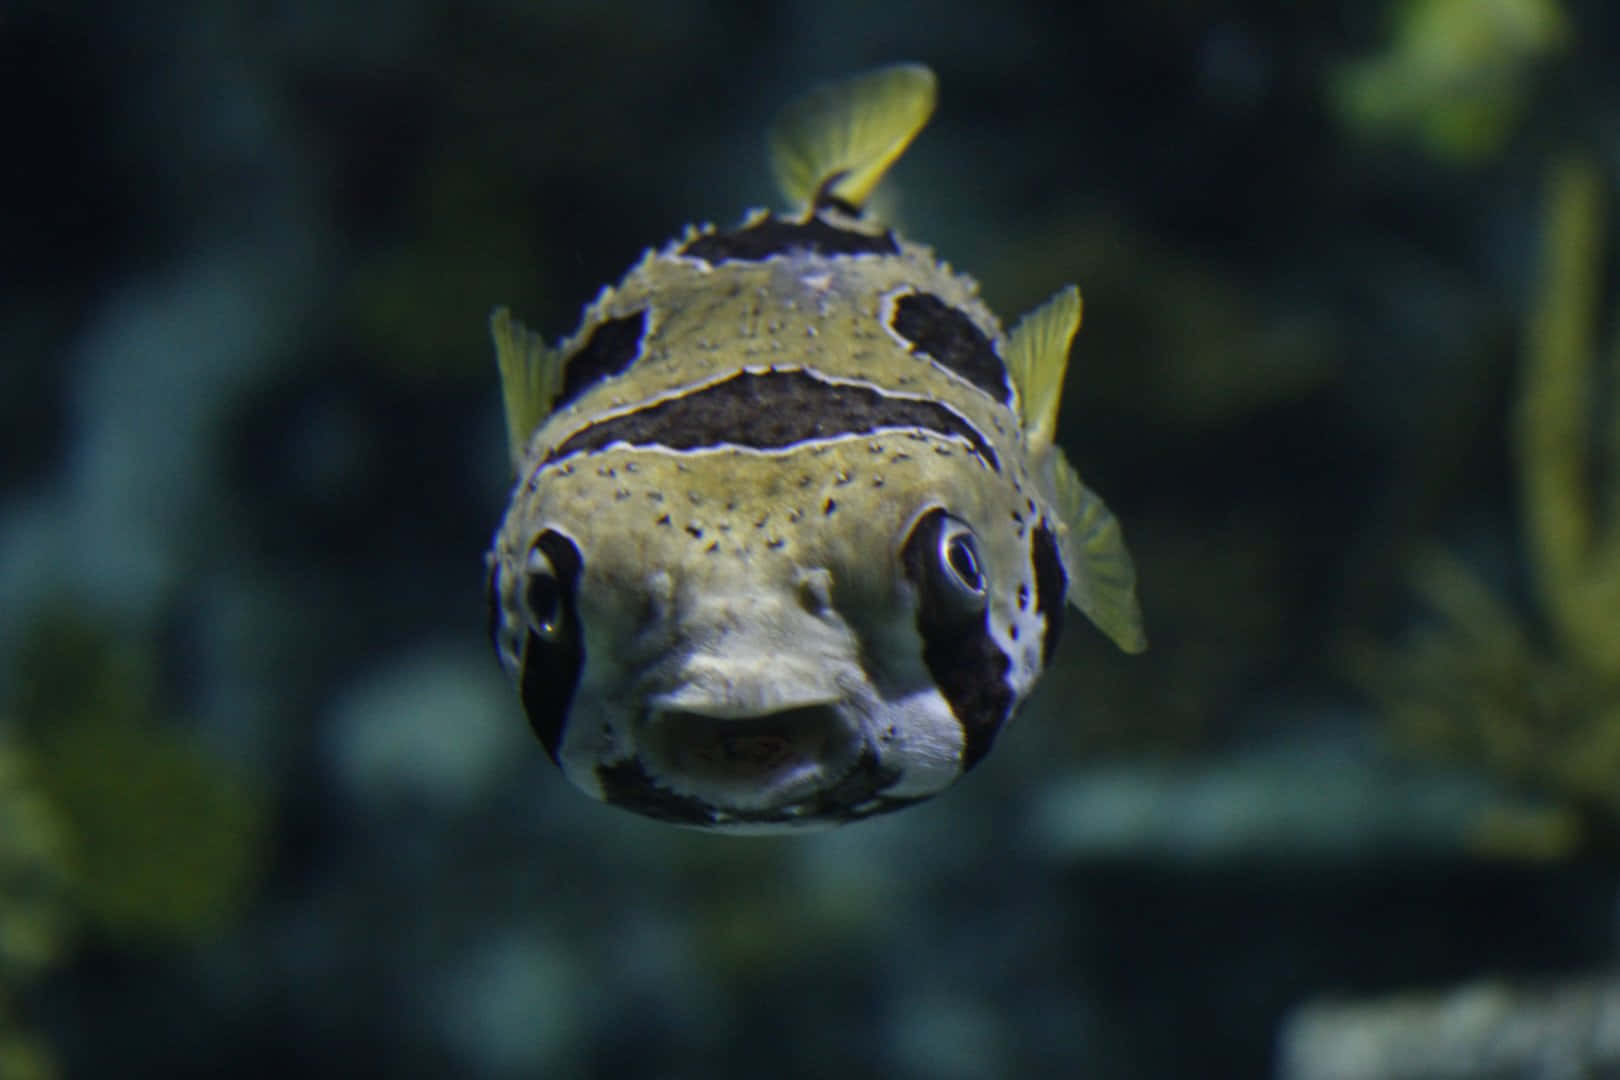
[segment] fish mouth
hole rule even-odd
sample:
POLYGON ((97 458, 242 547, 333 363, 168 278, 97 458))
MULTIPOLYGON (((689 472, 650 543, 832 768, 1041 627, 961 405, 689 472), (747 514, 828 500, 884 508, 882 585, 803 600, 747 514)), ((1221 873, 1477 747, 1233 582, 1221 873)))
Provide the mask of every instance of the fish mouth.
POLYGON ((806 798, 838 782, 854 767, 862 747, 858 730, 835 704, 815 702, 752 716, 714 716, 688 709, 652 709, 637 741, 643 762, 650 773, 671 790, 696 797, 711 805, 743 810, 771 809, 806 798))

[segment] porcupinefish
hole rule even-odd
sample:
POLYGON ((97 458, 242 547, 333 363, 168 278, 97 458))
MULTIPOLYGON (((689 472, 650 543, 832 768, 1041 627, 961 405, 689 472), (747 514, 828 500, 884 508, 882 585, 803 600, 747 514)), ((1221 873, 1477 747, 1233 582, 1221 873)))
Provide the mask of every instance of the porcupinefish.
POLYGON ((1127 652, 1145 647, 1132 564, 1116 520, 1053 444, 1060 392, 1082 300, 1070 285, 1006 334, 971 280, 864 212, 876 185, 932 114, 937 82, 927 67, 900 64, 819 88, 784 109, 770 132, 771 159, 792 213, 752 212, 733 229, 692 228, 599 293, 573 335, 553 347, 498 308, 491 318, 517 483, 486 562, 491 639, 543 747, 573 784, 599 800, 676 824, 742 833, 840 824, 931 798, 983 758, 1053 656, 1067 600, 1127 652))

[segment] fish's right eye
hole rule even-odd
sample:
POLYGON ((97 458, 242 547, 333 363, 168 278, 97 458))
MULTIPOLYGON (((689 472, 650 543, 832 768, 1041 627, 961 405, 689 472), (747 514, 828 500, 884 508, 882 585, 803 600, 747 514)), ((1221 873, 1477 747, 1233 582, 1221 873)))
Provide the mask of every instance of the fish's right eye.
POLYGON ((563 591, 554 566, 538 543, 530 550, 525 567, 525 582, 522 593, 526 620, 530 628, 545 640, 555 640, 562 628, 563 591))
POLYGON ((585 662, 584 637, 577 605, 577 593, 582 579, 583 561, 575 542, 555 530, 546 530, 537 537, 524 560, 522 585, 517 597, 528 632, 518 667, 520 694, 531 725, 553 760, 557 759, 568 710, 585 662))

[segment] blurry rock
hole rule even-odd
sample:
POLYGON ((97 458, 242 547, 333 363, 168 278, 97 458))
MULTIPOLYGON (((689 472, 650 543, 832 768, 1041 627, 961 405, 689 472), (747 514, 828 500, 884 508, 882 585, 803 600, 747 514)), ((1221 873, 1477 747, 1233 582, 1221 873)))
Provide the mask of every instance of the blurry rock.
POLYGON ((482 1077, 558 1075, 573 1063, 582 1049, 582 989, 589 981, 577 963, 558 945, 521 932, 505 930, 468 949, 432 987, 430 1007, 448 1045, 482 1077))
POLYGON ((902 1076, 928 1077, 932 1080, 974 1080, 1008 1075, 1009 1049, 1002 1019, 981 998, 945 991, 917 993, 896 1003, 889 1032, 902 1076))
POLYGON ((447 809, 467 809, 492 789, 509 764, 522 759, 532 745, 538 751, 493 659, 481 650, 459 644, 431 643, 360 679, 337 699, 329 729, 327 749, 335 773, 348 791, 363 805, 380 808, 401 801, 419 800, 447 809))
POLYGON ((1035 846, 1059 861, 1128 857, 1187 862, 1372 859, 1416 855, 1453 855, 1462 851, 1514 859, 1539 856, 1545 847, 1563 848, 1572 829, 1566 814, 1510 798, 1477 777, 1455 772, 1416 769, 1378 754, 1333 748, 1330 740, 1319 737, 1295 746, 1235 755, 1202 766, 1122 765, 1088 770, 1048 784, 1034 801, 1028 827, 1035 846))
POLYGON ((1432 994, 1415 993, 1360 1003, 1325 1002, 1304 1006, 1285 1022, 1280 1038, 1277 1076, 1282 1080, 1475 1080, 1500 1077, 1551 1079, 1620 1075, 1620 979, 1602 977, 1544 986, 1516 986, 1490 981, 1432 994))

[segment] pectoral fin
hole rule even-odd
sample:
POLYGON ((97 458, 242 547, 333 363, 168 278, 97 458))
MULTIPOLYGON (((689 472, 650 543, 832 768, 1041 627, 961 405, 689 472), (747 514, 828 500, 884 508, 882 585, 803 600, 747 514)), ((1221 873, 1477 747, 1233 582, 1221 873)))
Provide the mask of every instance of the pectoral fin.
POLYGON ((1097 495, 1085 487, 1060 449, 1051 449, 1058 510, 1062 520, 1059 535, 1060 549, 1070 577, 1068 599, 1125 652, 1140 653, 1147 645, 1136 589, 1135 571, 1118 522, 1097 495))
POLYGON ((780 189, 796 207, 807 208, 831 199, 859 211, 884 175, 926 123, 936 101, 936 78, 928 68, 913 63, 888 67, 817 88, 783 108, 768 135, 772 160, 780 189))
POLYGON ((1032 455, 1038 458, 1053 444, 1069 351, 1082 319, 1082 300, 1078 289, 1071 284, 1023 318, 1010 334, 1005 349, 1007 366, 1018 390, 1021 416, 1032 455))
POLYGON ((514 468, 520 467, 529 438, 550 411, 563 385, 563 364, 560 352, 546 345, 542 337, 514 319, 507 308, 499 307, 491 314, 490 327, 496 350, 511 456, 514 468))

